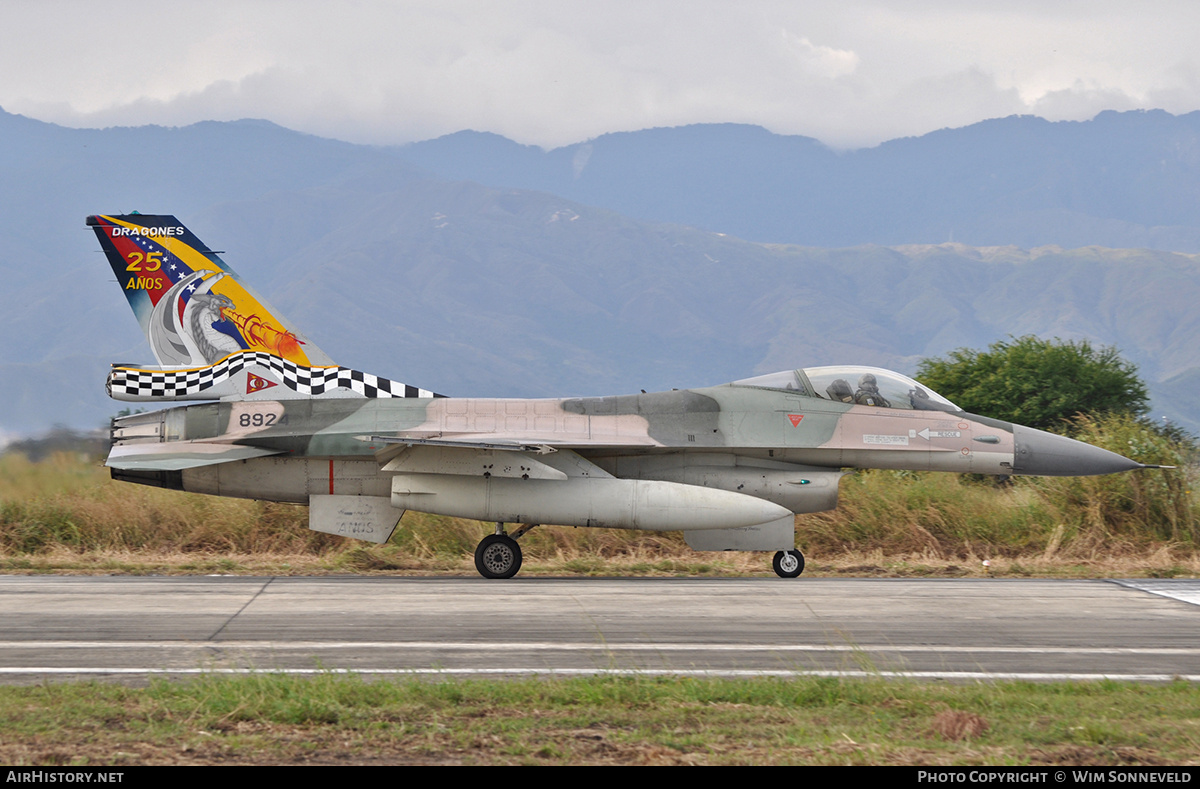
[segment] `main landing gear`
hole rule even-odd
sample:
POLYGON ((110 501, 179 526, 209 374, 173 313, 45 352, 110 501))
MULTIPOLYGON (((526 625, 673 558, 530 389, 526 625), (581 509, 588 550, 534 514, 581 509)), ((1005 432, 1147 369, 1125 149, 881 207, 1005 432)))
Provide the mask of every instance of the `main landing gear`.
MULTIPOLYGON (((475 550, 475 564, 478 571, 484 578, 495 579, 504 579, 514 577, 520 569, 523 557, 517 540, 537 524, 524 524, 510 535, 505 532, 503 523, 497 523, 495 533, 482 539, 475 550)), ((773 569, 778 576, 785 578, 795 578, 802 574, 805 564, 804 556, 799 550, 777 551, 773 559, 773 569)))
POLYGON ((773 560, 773 569, 778 576, 785 578, 794 578, 799 576, 803 571, 805 564, 804 556, 801 552, 793 550, 791 551, 780 551, 775 554, 773 560))
POLYGON ((475 553, 475 565, 478 571, 483 577, 491 579, 503 579, 513 577, 520 569, 522 562, 522 551, 516 540, 533 528, 536 524, 524 524, 510 536, 504 532, 504 523, 497 523, 495 533, 484 538, 477 547, 475 553))

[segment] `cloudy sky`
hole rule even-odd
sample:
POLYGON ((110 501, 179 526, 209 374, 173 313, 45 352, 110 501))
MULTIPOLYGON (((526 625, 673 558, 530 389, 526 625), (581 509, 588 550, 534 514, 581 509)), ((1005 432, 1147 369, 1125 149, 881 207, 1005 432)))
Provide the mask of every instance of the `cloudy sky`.
POLYGON ((1135 3, 1124 0, 875 0, 792 0, 535 1, 497 0, 328 0, 163 2, 55 0, 30 4, 4 0, 5 19, 0 31, 0 108, 71 126, 182 125, 205 119, 265 118, 295 129, 354 142, 404 143, 468 128, 496 132, 524 143, 555 147, 614 131, 703 122, 752 122, 778 133, 813 136, 834 147, 847 148, 1013 114, 1035 114, 1054 120, 1083 120, 1105 109, 1161 108, 1178 114, 1200 109, 1200 4, 1193 0, 1135 3))

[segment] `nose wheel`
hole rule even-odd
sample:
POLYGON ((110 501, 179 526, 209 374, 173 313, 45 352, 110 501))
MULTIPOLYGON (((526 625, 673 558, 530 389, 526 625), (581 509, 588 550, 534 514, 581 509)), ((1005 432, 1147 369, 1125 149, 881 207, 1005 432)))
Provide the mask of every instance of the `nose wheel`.
POLYGON ((794 578, 799 576, 803 571, 805 564, 804 556, 801 552, 793 550, 791 551, 780 551, 775 554, 773 560, 773 569, 778 576, 785 578, 794 578))

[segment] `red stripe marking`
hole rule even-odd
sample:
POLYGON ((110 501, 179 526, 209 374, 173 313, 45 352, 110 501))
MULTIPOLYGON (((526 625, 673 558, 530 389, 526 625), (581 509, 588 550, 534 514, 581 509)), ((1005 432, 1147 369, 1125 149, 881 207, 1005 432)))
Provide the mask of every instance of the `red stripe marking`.
POLYGON ((332 458, 330 458, 329 463, 329 494, 332 495, 334 494, 334 462, 332 458))

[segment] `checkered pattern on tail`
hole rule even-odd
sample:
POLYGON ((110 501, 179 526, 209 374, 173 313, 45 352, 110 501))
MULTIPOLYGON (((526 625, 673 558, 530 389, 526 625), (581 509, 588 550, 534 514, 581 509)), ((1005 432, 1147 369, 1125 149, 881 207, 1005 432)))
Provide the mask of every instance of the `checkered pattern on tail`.
POLYGON ((422 398, 441 397, 433 392, 344 367, 309 367, 297 364, 265 352, 244 351, 231 355, 208 367, 176 371, 162 371, 121 368, 114 369, 109 376, 110 394, 152 398, 183 397, 196 394, 226 380, 251 365, 266 367, 278 374, 284 385, 301 394, 319 396, 342 386, 368 398, 422 398))

